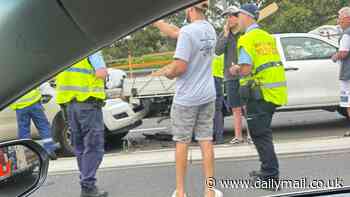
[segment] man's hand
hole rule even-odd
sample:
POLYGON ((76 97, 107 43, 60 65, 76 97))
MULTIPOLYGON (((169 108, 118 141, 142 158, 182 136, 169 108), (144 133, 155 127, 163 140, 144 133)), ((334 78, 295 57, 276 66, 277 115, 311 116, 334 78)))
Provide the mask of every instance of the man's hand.
POLYGON ((229 70, 231 74, 231 75, 235 76, 239 74, 240 70, 240 66, 238 65, 232 65, 230 69, 229 70))
POLYGON ((332 61, 334 62, 337 62, 338 61, 337 54, 338 53, 334 54, 332 57, 332 61))
POLYGON ((158 70, 154 72, 153 72, 148 76, 152 77, 157 77, 164 76, 164 71, 162 70, 158 70))
POLYGON ((332 56, 332 60, 335 62, 339 60, 343 60, 347 58, 349 55, 349 51, 340 51, 338 52, 334 55, 332 56))
POLYGON ((155 22, 151 25, 159 29, 161 33, 166 34, 164 35, 171 37, 169 38, 177 39, 179 37, 180 29, 180 28, 174 25, 168 23, 163 20, 160 20, 155 22))
POLYGON ((158 77, 163 76, 169 79, 173 79, 180 76, 186 72, 187 68, 187 64, 186 62, 182 60, 177 59, 170 63, 170 64, 165 66, 159 70, 155 72, 148 76, 154 77, 158 77))
POLYGON ((230 32, 230 28, 227 20, 224 26, 224 37, 228 37, 228 36, 230 32))

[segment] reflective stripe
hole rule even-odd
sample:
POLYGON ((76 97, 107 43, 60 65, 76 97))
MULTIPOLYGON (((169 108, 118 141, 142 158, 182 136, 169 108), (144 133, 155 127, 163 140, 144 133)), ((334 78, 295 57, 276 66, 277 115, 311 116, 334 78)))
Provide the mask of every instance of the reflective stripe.
POLYGON ((93 88, 86 87, 72 86, 61 86, 57 89, 61 91, 72 91, 87 92, 104 92, 104 88, 95 87, 93 88))
POLYGON ((287 82, 277 82, 273 83, 266 83, 262 86, 265 88, 272 89, 273 88, 282 87, 286 87, 287 86, 287 82))
POLYGON ((94 71, 86 69, 80 68, 73 67, 69 68, 65 71, 70 72, 74 72, 86 74, 94 74, 94 71))
POLYGON ((45 138, 47 139, 40 140, 43 144, 44 142, 44 144, 53 142, 53 139, 51 138, 45 138))
POLYGON ((256 70, 255 74, 256 74, 268 68, 275 67, 283 66, 282 62, 270 62, 259 66, 256 70))
POLYGON ((32 96, 34 97, 27 98, 23 98, 16 101, 15 103, 19 103, 30 102, 35 100, 38 99, 38 96, 32 96))

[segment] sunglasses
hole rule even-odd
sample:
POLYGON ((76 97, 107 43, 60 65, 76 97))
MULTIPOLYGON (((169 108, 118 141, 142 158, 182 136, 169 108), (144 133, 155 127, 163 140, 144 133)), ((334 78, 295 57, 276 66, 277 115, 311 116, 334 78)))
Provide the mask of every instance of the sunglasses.
POLYGON ((239 13, 233 13, 229 14, 229 16, 231 16, 238 17, 239 13))

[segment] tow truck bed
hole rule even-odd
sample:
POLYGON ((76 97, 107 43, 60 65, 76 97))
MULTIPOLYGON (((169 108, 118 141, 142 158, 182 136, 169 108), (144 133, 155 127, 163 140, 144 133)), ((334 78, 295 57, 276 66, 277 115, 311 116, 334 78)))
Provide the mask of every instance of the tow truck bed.
POLYGON ((173 96, 175 91, 175 80, 170 80, 164 77, 152 77, 142 76, 144 77, 126 78, 124 81, 123 96, 127 97, 131 97, 140 99, 147 98, 151 98, 164 97, 173 96))

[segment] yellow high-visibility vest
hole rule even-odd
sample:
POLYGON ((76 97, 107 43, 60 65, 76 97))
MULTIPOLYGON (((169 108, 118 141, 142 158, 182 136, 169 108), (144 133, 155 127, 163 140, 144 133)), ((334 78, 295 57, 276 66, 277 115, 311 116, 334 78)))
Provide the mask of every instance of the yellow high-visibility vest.
POLYGON ((223 78, 224 78, 224 54, 223 54, 219 56, 215 56, 212 62, 212 73, 214 77, 223 78))
POLYGON ((244 77, 240 80, 240 84, 243 86, 250 80, 254 80, 261 88, 264 100, 275 104, 281 106, 287 104, 287 84, 286 80, 284 67, 282 63, 278 52, 275 38, 270 34, 260 29, 255 29, 250 31, 244 35, 240 37, 237 45, 238 49, 238 54, 242 46, 251 58, 253 63, 252 74, 244 77))
POLYGON ((68 103, 74 99, 75 99, 79 102, 83 102, 87 100, 90 96, 99 99, 105 99, 106 97, 104 86, 104 80, 98 79, 95 75, 95 71, 93 67, 90 63, 87 58, 86 58, 81 61, 75 64, 74 65, 58 75, 56 78, 56 102, 59 104, 63 104, 68 103))
POLYGON ((37 89, 35 89, 31 91, 30 92, 23 96, 12 104, 11 103, 10 108, 14 110, 21 109, 31 106, 36 103, 40 101, 42 96, 41 95, 40 91, 37 89))

